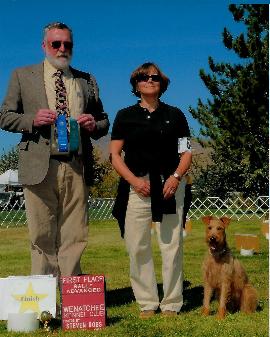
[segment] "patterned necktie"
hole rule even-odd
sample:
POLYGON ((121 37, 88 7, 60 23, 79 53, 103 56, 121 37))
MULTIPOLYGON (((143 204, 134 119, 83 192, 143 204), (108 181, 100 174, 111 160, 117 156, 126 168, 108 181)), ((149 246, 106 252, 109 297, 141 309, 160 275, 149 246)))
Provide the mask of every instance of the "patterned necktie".
POLYGON ((57 116, 56 125, 54 129, 54 138, 58 144, 58 148, 59 152, 68 152, 69 125, 69 116, 67 96, 67 92, 62 78, 63 72, 62 70, 58 70, 54 75, 55 77, 55 86, 56 100, 55 104, 57 116), (65 124, 62 119, 64 116, 65 124))
POLYGON ((62 114, 66 116, 66 118, 69 117, 69 113, 67 97, 67 93, 65 85, 62 78, 63 72, 62 70, 59 70, 54 74, 55 78, 55 82, 56 102, 56 109, 57 115, 62 114))

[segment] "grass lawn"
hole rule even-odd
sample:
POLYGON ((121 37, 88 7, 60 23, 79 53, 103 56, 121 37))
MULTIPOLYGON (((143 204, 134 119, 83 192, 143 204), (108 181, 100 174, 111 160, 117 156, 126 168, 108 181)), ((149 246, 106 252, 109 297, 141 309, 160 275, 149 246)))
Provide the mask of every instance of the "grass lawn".
MULTIPOLYGON (((84 273, 95 274, 104 274, 106 278, 107 290, 107 308, 108 320, 106 329, 98 331, 85 331, 63 332, 60 328, 49 334, 41 330, 34 333, 7 333, 5 321, 0 321, 0 336, 69 336, 80 337, 84 336, 137 337, 171 337, 175 336, 188 337, 264 337, 269 336, 268 327, 268 292, 268 242, 261 233, 261 220, 252 220, 232 221, 227 231, 227 238, 234 255, 243 263, 251 281, 258 291, 260 300, 257 312, 251 315, 247 315, 240 313, 228 314, 224 320, 218 321, 215 316, 217 302, 213 299, 212 306, 213 313, 207 318, 201 316, 201 311, 203 294, 201 268, 202 261, 207 249, 204 240, 204 226, 200 220, 192 222, 192 232, 184 239, 184 304, 179 316, 171 318, 165 318, 158 314, 153 318, 143 321, 138 318, 139 310, 134 300, 129 281, 129 262, 124 243, 120 236, 116 221, 95 221, 90 224, 89 239, 89 245, 83 256, 82 265, 84 273), (242 257, 235 248, 234 233, 243 233, 258 234, 260 242, 260 252, 250 257, 242 257)), ((30 260, 28 234, 26 227, 0 229, 0 241, 1 277, 6 277, 10 275, 28 275, 30 271, 30 260)), ((155 237, 153 235, 153 247, 157 278, 160 290, 162 290, 161 267, 161 261, 155 237)))

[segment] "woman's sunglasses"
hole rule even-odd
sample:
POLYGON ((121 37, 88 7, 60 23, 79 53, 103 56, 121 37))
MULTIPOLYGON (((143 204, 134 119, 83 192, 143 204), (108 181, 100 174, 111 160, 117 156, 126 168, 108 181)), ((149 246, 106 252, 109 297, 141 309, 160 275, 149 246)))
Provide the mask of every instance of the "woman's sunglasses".
POLYGON ((53 49, 59 49, 63 43, 63 46, 64 44, 65 49, 70 50, 73 48, 73 43, 68 41, 53 41, 50 43, 53 49))
POLYGON ((161 82, 161 76, 157 74, 150 75, 142 73, 140 74, 138 74, 136 78, 137 82, 149 82, 147 81, 151 78, 152 81, 155 82, 161 82))

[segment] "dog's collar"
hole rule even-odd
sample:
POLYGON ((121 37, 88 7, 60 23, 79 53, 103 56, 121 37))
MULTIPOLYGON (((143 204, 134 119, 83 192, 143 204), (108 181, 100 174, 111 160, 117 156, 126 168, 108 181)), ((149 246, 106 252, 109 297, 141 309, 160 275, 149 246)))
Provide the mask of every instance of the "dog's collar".
POLYGON ((221 257, 221 256, 226 254, 228 251, 228 247, 224 247, 222 250, 216 251, 211 251, 213 250, 209 249, 210 250, 210 254, 215 257, 221 257))

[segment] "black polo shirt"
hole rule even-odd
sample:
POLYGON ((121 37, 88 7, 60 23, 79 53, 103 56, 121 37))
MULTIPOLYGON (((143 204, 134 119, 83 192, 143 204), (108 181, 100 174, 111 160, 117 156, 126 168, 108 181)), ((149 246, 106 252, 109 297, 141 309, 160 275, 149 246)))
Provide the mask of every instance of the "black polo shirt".
POLYGON ((153 170, 162 174, 167 173, 172 174, 179 164, 178 143, 178 139, 184 137, 190 137, 190 131, 185 117, 181 110, 161 102, 155 111, 150 113, 147 109, 142 107, 138 104, 123 109, 118 112, 113 125, 111 137, 112 140, 124 140, 124 145, 123 150, 125 153, 125 161, 127 165, 134 174, 143 175, 153 170))

